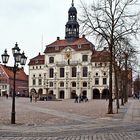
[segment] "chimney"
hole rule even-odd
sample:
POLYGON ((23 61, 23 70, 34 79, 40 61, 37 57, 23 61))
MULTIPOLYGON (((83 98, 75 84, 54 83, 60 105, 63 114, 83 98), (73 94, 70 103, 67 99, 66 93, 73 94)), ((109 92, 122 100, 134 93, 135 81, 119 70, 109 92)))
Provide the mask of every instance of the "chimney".
POLYGON ((83 33, 82 38, 85 38, 85 35, 83 33))
POLYGON ((57 40, 60 40, 60 37, 57 37, 57 40))

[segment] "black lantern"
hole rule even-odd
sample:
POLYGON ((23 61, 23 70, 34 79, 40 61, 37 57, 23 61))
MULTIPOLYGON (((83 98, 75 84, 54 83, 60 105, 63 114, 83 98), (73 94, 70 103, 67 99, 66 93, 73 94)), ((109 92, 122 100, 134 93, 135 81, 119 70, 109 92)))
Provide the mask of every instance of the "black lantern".
POLYGON ((17 41, 14 48, 12 48, 12 50, 13 56, 15 60, 16 63, 20 63, 21 57, 20 48, 18 46, 17 41))
POLYGON ((27 58, 24 53, 24 51, 21 55, 20 65, 25 65, 26 63, 27 58))
MULTIPOLYGON (((15 100, 16 90, 15 85, 16 87, 15 83, 16 79, 16 72, 18 69, 18 64, 20 63, 21 65, 25 65, 27 58, 24 53, 24 51, 21 55, 20 50, 20 48, 19 48, 17 43, 16 43, 14 48, 12 48, 12 51, 14 59, 13 76, 14 74, 13 78, 14 76, 13 81, 13 88, 12 101, 12 105, 11 120, 11 124, 15 124, 15 113, 16 115, 15 108, 15 100)), ((5 65, 7 63, 9 59, 9 55, 7 53, 7 49, 6 51, 5 49, 4 54, 0 55, 2 56, 2 60, 5 65)))
POLYGON ((1 55, 3 63, 6 64, 7 63, 9 59, 9 55, 7 54, 7 50, 5 48, 4 54, 1 55))

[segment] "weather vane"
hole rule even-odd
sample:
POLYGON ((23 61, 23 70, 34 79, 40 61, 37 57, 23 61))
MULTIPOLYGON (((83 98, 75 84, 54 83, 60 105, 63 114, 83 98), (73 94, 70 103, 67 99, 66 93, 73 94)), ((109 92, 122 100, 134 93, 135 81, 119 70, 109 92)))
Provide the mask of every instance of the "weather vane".
POLYGON ((72 0, 72 6, 74 6, 74 0, 72 0))

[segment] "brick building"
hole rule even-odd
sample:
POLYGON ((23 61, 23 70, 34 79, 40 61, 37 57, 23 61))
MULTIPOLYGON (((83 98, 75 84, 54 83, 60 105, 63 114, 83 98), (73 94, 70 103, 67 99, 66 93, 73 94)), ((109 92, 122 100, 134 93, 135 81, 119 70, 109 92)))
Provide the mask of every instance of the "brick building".
MULTIPOLYGON (((7 94, 10 96, 12 95, 13 91, 13 82, 14 80, 13 67, 7 66, 0 64, 0 95, 3 96, 7 94)), ((17 72, 16 73, 16 79, 15 83, 16 87, 16 95, 21 96, 28 96, 28 75, 25 74, 27 73, 25 73, 23 68, 18 68, 17 72)))

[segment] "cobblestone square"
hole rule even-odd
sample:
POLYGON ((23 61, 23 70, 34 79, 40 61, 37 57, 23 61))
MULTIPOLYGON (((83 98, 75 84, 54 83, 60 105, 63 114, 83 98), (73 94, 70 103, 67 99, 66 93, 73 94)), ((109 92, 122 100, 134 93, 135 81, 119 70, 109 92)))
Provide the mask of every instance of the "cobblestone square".
POLYGON ((11 109, 11 103, 12 99, 10 98, 7 99, 1 96, 0 101, 0 139, 3 140, 45 140, 110 140, 140 140, 140 101, 136 100, 130 99, 128 103, 121 107, 118 114, 116 114, 116 110, 115 106, 116 102, 113 102, 114 108, 114 114, 107 114, 108 101, 104 100, 89 100, 89 102, 75 103, 74 104, 74 100, 50 101, 44 101, 30 102, 28 98, 16 98, 16 125, 10 125, 11 109))

